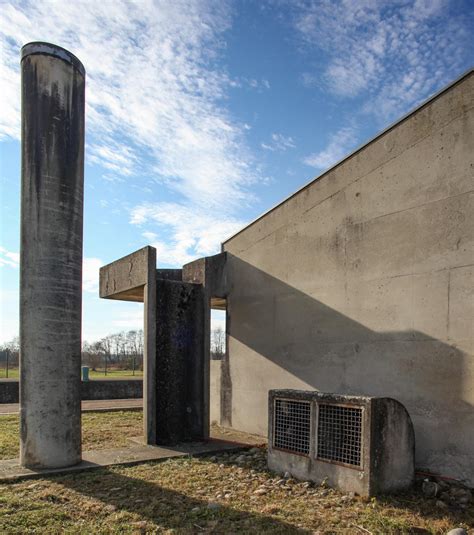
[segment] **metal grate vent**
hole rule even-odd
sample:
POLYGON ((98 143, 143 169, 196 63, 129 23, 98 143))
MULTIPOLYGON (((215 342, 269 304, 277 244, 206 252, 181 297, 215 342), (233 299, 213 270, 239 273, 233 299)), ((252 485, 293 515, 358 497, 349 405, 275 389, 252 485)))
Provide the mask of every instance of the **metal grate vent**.
POLYGON ((275 399, 274 414, 274 447, 292 452, 309 455, 310 444, 311 412, 311 406, 310 402, 296 400, 280 399, 275 399))
POLYGON ((362 408, 328 404, 319 404, 318 419, 317 448, 317 458, 330 461, 337 462, 359 467, 361 466, 362 419, 362 408))

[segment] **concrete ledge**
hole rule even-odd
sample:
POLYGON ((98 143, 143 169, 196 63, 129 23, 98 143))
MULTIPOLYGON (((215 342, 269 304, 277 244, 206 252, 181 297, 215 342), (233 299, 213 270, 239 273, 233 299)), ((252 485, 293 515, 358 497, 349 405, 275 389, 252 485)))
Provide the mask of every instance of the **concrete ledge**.
POLYGON ((148 246, 139 250, 109 264, 100 268, 100 298, 140 302, 144 302, 144 288, 148 281, 150 274, 150 259, 153 259, 153 271, 156 267, 155 250, 148 246))
MULTIPOLYGON (((141 377, 134 379, 115 379, 93 380, 86 382, 82 382, 81 391, 81 400, 102 400, 125 399, 138 399, 143 397, 143 381, 141 377)), ((16 380, 0 380, 0 404, 10 404, 19 402, 19 382, 16 380)))
POLYGON ((143 381, 140 377, 136 379, 116 380, 91 380, 86 382, 82 382, 82 387, 81 391, 83 400, 97 400, 120 399, 143 398, 143 381))
POLYGON ((133 465, 151 461, 164 461, 168 459, 177 457, 202 456, 227 451, 237 451, 249 448, 249 445, 235 442, 229 442, 217 439, 213 439, 206 442, 185 443, 169 448, 150 446, 136 446, 128 448, 101 450, 95 450, 83 453, 83 462, 67 468, 33 470, 21 467, 18 459, 0 461, 0 481, 4 482, 45 477, 54 474, 66 474, 76 472, 87 471, 114 465, 133 465))
POLYGON ((4 379, 0 381, 0 404, 4 404, 19 403, 19 384, 18 380, 4 379))

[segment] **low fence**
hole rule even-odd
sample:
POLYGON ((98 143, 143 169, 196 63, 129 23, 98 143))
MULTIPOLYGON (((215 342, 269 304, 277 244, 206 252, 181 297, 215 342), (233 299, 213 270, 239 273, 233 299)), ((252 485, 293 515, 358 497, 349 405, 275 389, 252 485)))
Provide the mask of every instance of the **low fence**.
MULTIPOLYGON (((88 400, 124 399, 143 398, 143 381, 140 377, 136 379, 122 379, 92 380, 82 383, 82 400, 88 400)), ((0 380, 0 404, 5 403, 19 403, 19 382, 16 380, 0 380)))

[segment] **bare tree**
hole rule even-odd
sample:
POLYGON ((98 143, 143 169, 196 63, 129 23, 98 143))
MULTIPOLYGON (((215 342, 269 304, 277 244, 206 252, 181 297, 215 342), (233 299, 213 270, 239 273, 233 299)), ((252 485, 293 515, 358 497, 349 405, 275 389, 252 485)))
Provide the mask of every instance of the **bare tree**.
POLYGON ((19 337, 15 337, 10 341, 5 343, 0 346, 0 357, 1 367, 5 369, 5 376, 8 377, 9 375, 9 370, 12 368, 17 368, 19 364, 19 337))
POLYGON ((125 369, 132 369, 134 375, 136 370, 143 368, 143 351, 144 343, 143 330, 131 330, 131 331, 116 333, 107 336, 98 341, 92 342, 84 342, 82 352, 82 361, 84 365, 88 365, 94 370, 103 367, 105 375, 112 368, 125 369))
POLYGON ((221 360, 225 353, 225 346, 226 340, 225 333, 221 326, 219 326, 212 330, 211 335, 211 360, 221 360))

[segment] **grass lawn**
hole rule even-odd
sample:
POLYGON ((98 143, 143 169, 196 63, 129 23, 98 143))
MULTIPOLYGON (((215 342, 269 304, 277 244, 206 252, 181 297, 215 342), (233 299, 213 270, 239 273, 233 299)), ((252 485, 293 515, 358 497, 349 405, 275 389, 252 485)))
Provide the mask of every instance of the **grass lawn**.
MULTIPOLYGON (((128 370, 108 369, 106 376, 103 369, 99 369, 94 371, 89 369, 89 376, 91 379, 98 378, 107 378, 138 377, 136 378, 143 377, 143 370, 135 370, 135 375, 133 376, 133 370, 128 370)), ((19 368, 10 368, 8 372, 8 378, 17 379, 19 378, 19 368)), ((3 366, 0 370, 0 379, 6 378, 6 370, 3 366)))
MULTIPOLYGON (((94 371, 90 369, 89 372, 89 378, 98 378, 121 377, 133 377, 133 370, 128 370, 108 369, 106 377, 103 369, 98 369, 94 371)), ((143 370, 135 370, 135 374, 134 377, 143 377, 143 370)))
MULTIPOLYGON (((199 459, 175 459, 159 463, 151 462, 129 467, 106 468, 93 471, 0 485, 0 533, 138 534, 143 533, 187 534, 212 533, 224 535, 236 533, 255 534, 380 534, 444 534, 455 526, 474 530, 474 503, 464 510, 440 507, 436 498, 426 500, 418 490, 396 496, 368 500, 307 483, 283 479, 265 469, 265 448, 254 448, 246 453, 225 454, 199 459)), ((83 450, 121 447, 130 444, 126 438, 142 434, 142 413, 134 411, 83 413, 83 450)), ((0 416, 0 459, 18 456, 18 415, 0 416)))
MULTIPOLYGON (((14 379, 18 379, 19 377, 19 369, 17 368, 9 368, 8 373, 8 378, 14 379)), ((0 379, 5 378, 7 377, 6 372, 6 368, 2 366, 0 369, 0 379)))
POLYGON ((0 533, 60 533, 107 534, 172 533, 187 534, 212 533, 225 535, 234 533, 257 534, 269 533, 276 534, 416 534, 424 533, 441 534, 456 526, 474 527, 474 508, 458 511, 437 508, 434 500, 422 499, 420 494, 413 492, 395 497, 367 500, 342 494, 324 487, 282 479, 265 470, 265 453, 263 449, 246 454, 245 461, 231 454, 199 459, 175 459, 160 463, 145 463, 137 466, 102 469, 92 472, 0 485, 0 533))
MULTIPOLYGON (((143 431, 142 424, 142 411, 118 411, 116 412, 90 412, 82 413, 82 430, 83 450, 114 448, 122 447, 130 445, 129 437, 142 435, 143 431)), ((19 453, 19 415, 0 415, 0 459, 6 459, 18 457, 19 453)))

